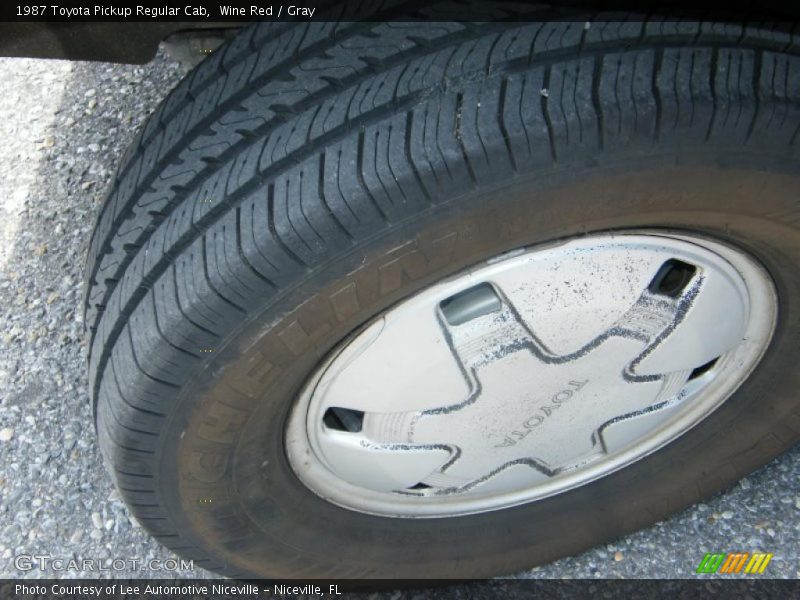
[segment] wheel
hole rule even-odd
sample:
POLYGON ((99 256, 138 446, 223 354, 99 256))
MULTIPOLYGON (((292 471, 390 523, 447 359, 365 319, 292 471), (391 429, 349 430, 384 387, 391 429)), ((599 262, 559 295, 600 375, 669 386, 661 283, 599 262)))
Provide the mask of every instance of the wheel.
POLYGON ((715 493, 794 444, 800 436, 798 345, 800 338, 800 214, 797 134, 800 129, 800 63, 796 36, 737 24, 653 22, 616 23, 327 23, 256 25, 246 29, 192 72, 154 113, 128 154, 98 219, 87 266, 86 324, 90 343, 90 379, 100 448, 132 513, 156 539, 208 569, 239 577, 473 578, 516 572, 636 530, 715 493))

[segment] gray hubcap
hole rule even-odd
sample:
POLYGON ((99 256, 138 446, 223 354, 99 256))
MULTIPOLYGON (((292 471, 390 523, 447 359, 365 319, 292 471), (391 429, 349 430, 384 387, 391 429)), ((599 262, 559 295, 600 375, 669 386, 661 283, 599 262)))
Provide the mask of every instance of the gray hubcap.
POLYGON ((659 449, 696 424, 722 403, 750 373, 771 339, 777 312, 774 289, 766 272, 742 251, 693 235, 649 233, 592 236, 501 256, 405 300, 341 346, 314 374, 295 405, 287 427, 287 453, 295 473, 311 490, 330 501, 353 510, 395 517, 441 517, 499 509, 558 493, 601 477, 659 449))

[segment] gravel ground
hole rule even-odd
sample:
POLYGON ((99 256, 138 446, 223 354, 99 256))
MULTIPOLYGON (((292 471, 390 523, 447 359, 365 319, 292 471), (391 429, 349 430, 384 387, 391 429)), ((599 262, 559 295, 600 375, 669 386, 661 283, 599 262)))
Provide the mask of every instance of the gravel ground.
MULTIPOLYGON (((85 376, 85 348, 80 311, 84 260, 92 226, 105 189, 122 152, 135 131, 160 99, 185 73, 179 65, 161 56, 145 67, 0 58, 0 237, 0 489, 0 577, 45 577, 59 575, 51 569, 19 570, 14 557, 36 554, 60 558, 166 560, 175 557, 154 541, 133 521, 112 486, 95 446, 85 376)), ((772 577, 800 578, 800 446, 736 485, 727 492, 655 526, 602 547, 523 573, 520 577, 545 578, 691 577, 705 551, 761 550, 776 553, 767 571, 772 577)), ((125 569, 112 574, 127 577, 210 577, 200 570, 161 571, 125 569)), ((65 573, 60 576, 92 576, 92 573, 65 573)))

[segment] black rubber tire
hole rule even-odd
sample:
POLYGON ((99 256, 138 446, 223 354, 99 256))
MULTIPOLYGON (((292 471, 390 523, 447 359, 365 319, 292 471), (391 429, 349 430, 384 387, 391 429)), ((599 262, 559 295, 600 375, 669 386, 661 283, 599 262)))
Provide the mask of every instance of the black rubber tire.
POLYGON ((479 577, 508 573, 569 554, 652 523, 725 487, 795 443, 800 435, 800 370, 800 194, 797 135, 800 124, 800 41, 785 31, 725 23, 650 22, 448 24, 444 23, 268 24, 249 27, 192 72, 155 112, 130 150, 98 220, 87 266, 86 326, 90 341, 90 375, 100 446, 120 490, 136 518, 162 543, 203 566, 230 576, 309 577, 479 577), (589 232, 628 227, 664 227, 702 232, 748 250, 770 271, 779 294, 779 326, 766 356, 749 380, 709 418, 668 447, 612 475, 567 493, 520 507, 460 518, 411 520, 373 517, 336 507, 308 491, 290 471, 283 448, 284 421, 297 391, 325 354, 352 331, 397 301, 448 275, 509 249, 589 232))

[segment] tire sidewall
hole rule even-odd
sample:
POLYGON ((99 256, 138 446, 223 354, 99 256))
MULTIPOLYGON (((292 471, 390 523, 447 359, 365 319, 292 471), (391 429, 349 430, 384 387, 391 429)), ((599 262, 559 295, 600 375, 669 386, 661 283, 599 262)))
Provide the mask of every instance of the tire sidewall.
POLYGON ((726 486, 795 442, 800 419, 795 391, 800 381, 793 357, 798 356, 800 280, 800 232, 797 228, 796 171, 778 158, 761 155, 753 168, 754 157, 729 156, 708 165, 709 148, 698 158, 683 150, 646 157, 604 159, 604 166, 558 169, 532 174, 435 205, 341 253, 311 271, 229 335, 212 362, 180 396, 159 442, 157 481, 162 500, 178 530, 214 557, 250 575, 291 577, 330 572, 342 577, 478 577, 510 572, 574 552, 649 524, 726 486), (285 423, 295 398, 315 367, 349 334, 389 307, 441 279, 507 251, 596 232, 653 227, 701 233, 742 248, 757 258, 772 275, 779 297, 779 322, 770 347, 751 377, 713 414, 665 448, 604 478, 550 498, 499 511, 444 519, 396 519, 371 516, 340 508, 316 496, 297 479, 287 461, 283 444, 285 423))

